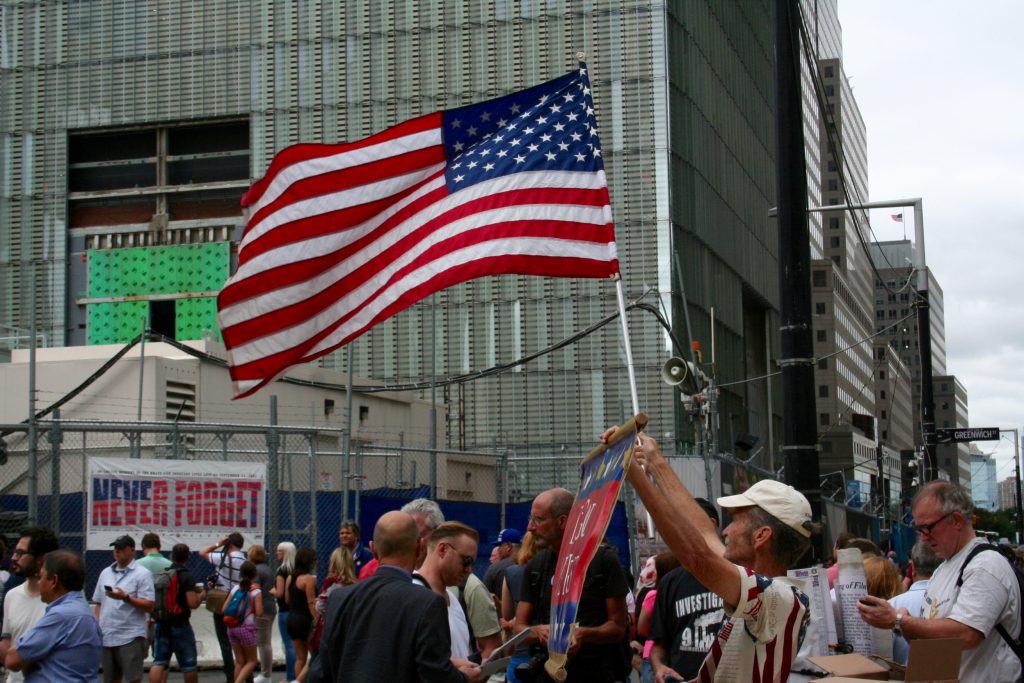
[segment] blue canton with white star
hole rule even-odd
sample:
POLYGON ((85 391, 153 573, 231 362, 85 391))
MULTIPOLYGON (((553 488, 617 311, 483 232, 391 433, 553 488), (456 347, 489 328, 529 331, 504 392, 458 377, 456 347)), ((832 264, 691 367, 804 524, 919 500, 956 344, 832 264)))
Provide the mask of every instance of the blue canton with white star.
POLYGON ((527 171, 568 171, 593 172, 604 169, 589 81, 585 65, 581 63, 579 69, 555 80, 499 98, 443 112, 443 142, 448 163, 444 176, 450 193, 477 183, 509 174, 527 171))

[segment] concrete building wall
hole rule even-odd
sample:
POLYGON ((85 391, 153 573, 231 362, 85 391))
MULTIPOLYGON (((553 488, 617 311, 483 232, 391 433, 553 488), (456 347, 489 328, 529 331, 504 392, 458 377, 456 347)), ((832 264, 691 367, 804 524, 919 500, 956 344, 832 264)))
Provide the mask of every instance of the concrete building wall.
MULTIPOLYGON (((969 426, 968 409, 968 397, 966 389, 954 375, 935 375, 934 380, 934 391, 936 428, 964 428, 969 426)), ((937 444, 936 451, 937 464, 940 469, 948 474, 951 480, 971 489, 971 464, 969 443, 937 444)))

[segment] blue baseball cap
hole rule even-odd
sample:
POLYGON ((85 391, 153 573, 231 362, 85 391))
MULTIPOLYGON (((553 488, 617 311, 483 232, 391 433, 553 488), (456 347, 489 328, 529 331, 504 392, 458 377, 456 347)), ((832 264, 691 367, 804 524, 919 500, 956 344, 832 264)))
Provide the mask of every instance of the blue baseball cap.
POLYGON ((500 531, 494 544, 511 543, 515 545, 520 545, 522 542, 522 536, 521 532, 513 528, 507 528, 500 531))

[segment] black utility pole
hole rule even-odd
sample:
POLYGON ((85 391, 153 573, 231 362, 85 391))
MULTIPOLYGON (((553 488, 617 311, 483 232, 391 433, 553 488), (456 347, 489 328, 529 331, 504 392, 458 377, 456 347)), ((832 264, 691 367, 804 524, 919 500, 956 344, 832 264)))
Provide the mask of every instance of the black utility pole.
MULTIPOLYGON (((923 268, 918 274, 919 285, 916 294, 915 304, 919 336, 919 347, 921 363, 921 408, 921 426, 924 469, 922 481, 927 482, 938 479, 936 431, 932 366, 932 352, 929 292, 927 286, 928 270, 923 268)), ((917 245, 917 249, 923 249, 922 245, 917 245)))
POLYGON ((800 38, 797 26, 799 8, 797 0, 776 0, 775 34, 776 118, 780 294, 780 319, 781 367, 783 398, 783 447, 786 481, 802 492, 810 501, 814 520, 821 520, 821 504, 815 411, 813 342, 811 320, 810 250, 807 210, 807 188, 800 77, 800 38))

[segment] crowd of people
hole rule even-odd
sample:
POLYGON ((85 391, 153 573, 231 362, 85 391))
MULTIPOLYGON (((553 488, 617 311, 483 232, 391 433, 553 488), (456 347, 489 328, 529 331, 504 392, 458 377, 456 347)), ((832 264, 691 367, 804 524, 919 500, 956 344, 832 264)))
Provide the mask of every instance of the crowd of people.
MULTIPOLYGON (((172 656, 186 683, 198 681, 197 645, 191 617, 204 601, 212 616, 227 683, 270 683, 276 647, 283 655, 288 682, 399 681, 480 682, 494 674, 480 665, 498 653, 511 657, 498 675, 513 683, 545 680, 552 586, 574 495, 557 487, 533 499, 525 533, 510 527, 485 540, 471 524, 446 519, 437 502, 420 498, 379 517, 365 546, 357 522, 343 521, 324 576, 318 576, 316 551, 283 541, 271 552, 234 531, 197 552, 211 567, 209 578, 197 580, 192 549, 179 542, 164 557, 157 534, 144 534, 139 558, 134 538, 126 534, 111 542, 112 563, 103 569, 87 603, 83 557, 62 548, 53 531, 42 527, 23 529, 10 559, 10 573, 21 582, 4 594, 0 655, 8 681, 141 682, 150 652, 149 683, 166 683, 172 656), (490 547, 491 564, 480 578, 473 572, 482 545, 490 547), (281 644, 272 639, 276 619, 281 644)), ((691 496, 668 464, 654 439, 641 434, 627 475, 660 531, 668 549, 648 559, 634 582, 613 548, 602 544, 586 572, 564 668, 567 682, 610 683, 629 680, 635 670, 643 682, 785 680, 807 674, 802 649, 812 614, 802 583, 786 575, 805 555, 816 529, 807 499, 790 486, 762 479, 740 493, 711 502, 691 496), (721 530, 720 511, 732 520, 721 530)), ((1018 681, 1022 663, 1013 646, 1021 628, 1021 593, 1012 563, 973 533, 971 499, 961 486, 935 481, 919 489, 912 505, 918 537, 907 572, 869 540, 840 534, 835 550, 860 549, 868 595, 857 603, 857 614, 866 624, 891 633, 893 658, 905 662, 913 638, 953 637, 964 643, 960 681, 1018 681)))

